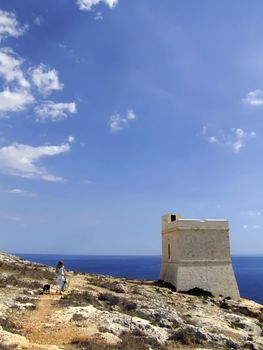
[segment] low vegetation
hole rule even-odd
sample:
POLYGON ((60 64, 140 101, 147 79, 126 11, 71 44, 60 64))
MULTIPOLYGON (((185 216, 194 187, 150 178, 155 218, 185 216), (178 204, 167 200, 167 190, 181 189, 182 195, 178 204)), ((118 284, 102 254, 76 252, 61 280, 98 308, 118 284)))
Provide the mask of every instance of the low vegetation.
POLYGON ((16 275, 20 274, 20 275, 24 277, 26 273, 26 277, 32 279, 36 280, 40 280, 44 279, 49 281, 54 280, 55 274, 51 269, 44 265, 38 265, 29 263, 25 265, 22 260, 19 260, 12 263, 3 261, 0 262, 0 272, 2 273, 7 272, 16 275))
POLYGON ((1 288, 5 288, 8 285, 14 287, 31 289, 32 290, 42 288, 43 284, 39 280, 31 279, 28 278, 26 280, 23 275, 16 273, 18 274, 14 274, 4 277, 0 277, 0 286, 1 288))
POLYGON ((86 306, 90 304, 96 306, 100 305, 96 297, 92 295, 89 291, 85 291, 81 292, 73 290, 74 291, 71 291, 67 294, 62 296, 62 297, 58 302, 58 306, 64 307, 73 306, 86 306))
POLYGON ((67 350, 71 350, 75 349, 82 350, 148 350, 150 346, 146 346, 140 339, 133 336, 129 334, 126 333, 121 336, 121 341, 119 344, 115 345, 111 345, 107 344, 97 341, 97 342, 93 340, 81 341, 74 341, 70 346, 65 349, 67 350))
POLYGON ((212 293, 208 291, 196 287, 196 288, 191 289, 184 293, 187 294, 195 296, 212 297, 213 297, 212 293))
POLYGON ((17 333, 17 328, 14 322, 13 323, 10 319, 6 318, 0 318, 0 325, 5 331, 13 333, 17 333))

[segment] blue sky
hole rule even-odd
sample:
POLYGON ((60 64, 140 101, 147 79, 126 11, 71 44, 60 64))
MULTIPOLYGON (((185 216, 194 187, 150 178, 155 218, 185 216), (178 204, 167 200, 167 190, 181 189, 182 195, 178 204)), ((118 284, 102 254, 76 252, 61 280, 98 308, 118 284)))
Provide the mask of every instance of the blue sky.
POLYGON ((263 238, 263 170, 261 158, 263 127, 263 48, 262 1, 161 0, 0 0, 0 210, 1 250, 30 253, 115 254, 161 254, 160 217, 167 212, 179 212, 186 218, 226 218, 230 220, 231 249, 233 254, 262 254, 263 238))

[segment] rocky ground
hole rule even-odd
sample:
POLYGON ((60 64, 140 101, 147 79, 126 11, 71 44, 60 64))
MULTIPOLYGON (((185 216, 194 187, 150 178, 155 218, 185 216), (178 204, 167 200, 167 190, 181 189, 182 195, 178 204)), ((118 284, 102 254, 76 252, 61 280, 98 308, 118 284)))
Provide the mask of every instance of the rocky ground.
POLYGON ((153 281, 141 281, 116 278, 101 275, 69 273, 70 284, 68 289, 61 297, 55 294, 54 284, 55 272, 53 268, 29 262, 0 252, 0 349, 64 350, 133 350, 158 349, 162 350, 191 349, 246 349, 263 350, 263 306, 245 299, 236 301, 204 296, 193 296, 175 292, 169 287, 153 281), (41 295, 41 287, 48 282, 53 285, 50 294, 41 295))

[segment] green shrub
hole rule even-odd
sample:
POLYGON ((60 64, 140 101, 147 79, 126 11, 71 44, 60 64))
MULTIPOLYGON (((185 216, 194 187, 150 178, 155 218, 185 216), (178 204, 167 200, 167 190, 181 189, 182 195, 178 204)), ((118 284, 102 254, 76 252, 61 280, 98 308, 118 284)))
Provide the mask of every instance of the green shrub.
POLYGON ((183 293, 195 296, 196 296, 213 297, 212 293, 208 291, 204 290, 200 288, 194 287, 196 288, 193 288, 185 292, 183 292, 183 293))
POLYGON ((226 301, 222 301, 219 306, 221 306, 219 307, 227 310, 231 309, 230 308, 227 302, 226 301))

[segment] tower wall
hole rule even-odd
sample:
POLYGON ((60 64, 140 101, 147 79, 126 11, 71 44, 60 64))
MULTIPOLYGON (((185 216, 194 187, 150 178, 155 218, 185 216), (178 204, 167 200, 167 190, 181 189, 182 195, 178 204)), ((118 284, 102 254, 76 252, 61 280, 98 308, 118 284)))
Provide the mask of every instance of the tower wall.
POLYGON ((174 285, 178 291, 187 291, 196 287, 209 291, 215 296, 222 295, 226 297, 230 296, 233 299, 239 299, 240 297, 233 269, 230 255, 229 232, 228 220, 196 220, 182 219, 179 215, 173 214, 169 214, 162 217, 162 265, 160 278, 165 281, 174 285))

